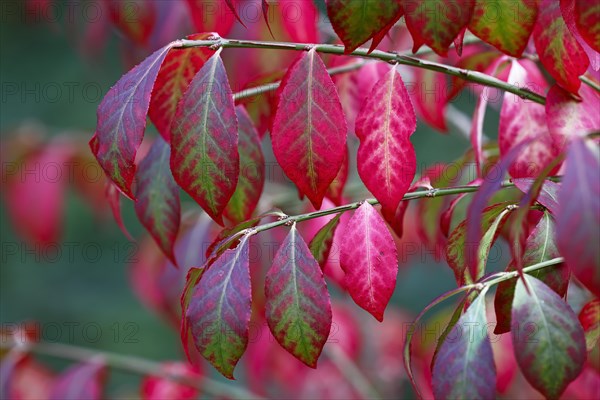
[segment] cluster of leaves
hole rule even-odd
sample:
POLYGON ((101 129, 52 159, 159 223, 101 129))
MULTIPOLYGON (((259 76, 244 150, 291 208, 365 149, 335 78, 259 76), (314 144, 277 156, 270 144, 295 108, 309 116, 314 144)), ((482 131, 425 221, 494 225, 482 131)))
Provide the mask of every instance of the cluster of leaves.
MULTIPOLYGON (((362 70, 333 79, 326 66, 345 65, 339 58, 321 56, 322 47, 310 45, 292 62, 280 56, 273 71, 259 71, 244 83, 247 89, 280 80, 275 98, 252 103, 233 92, 219 45, 227 44, 214 33, 194 34, 161 47, 122 77, 99 104, 97 130, 89 145, 111 182, 108 193, 117 216, 121 194, 135 201, 136 214, 172 265, 187 273, 181 296, 181 314, 159 296, 146 299, 180 325, 183 344, 192 362, 198 353, 229 379, 248 345, 253 307, 258 309, 279 345, 307 366, 315 367, 332 328, 333 311, 325 276, 330 276, 362 308, 380 322, 396 285, 399 258, 393 234, 401 237, 408 196, 413 192, 435 198, 419 200, 418 236, 445 257, 461 292, 468 290, 438 342, 431 367, 431 382, 435 398, 494 398, 497 385, 497 371, 487 329, 464 335, 465 327, 487 327, 485 295, 494 276, 485 273, 490 248, 501 235, 508 241, 513 259, 503 277, 520 277, 501 280, 495 295, 496 334, 511 333, 516 361, 528 382, 548 398, 557 398, 580 374, 586 361, 586 339, 590 348, 598 339, 598 301, 590 298, 578 317, 564 300, 570 279, 577 279, 596 297, 600 296, 600 203, 600 154, 596 135, 600 128, 598 84, 592 74, 600 68, 598 26, 600 7, 592 1, 501 1, 492 3, 483 1, 389 1, 377 8, 365 0, 328 0, 327 14, 348 55, 371 39, 371 58, 395 56, 375 48, 390 45, 386 35, 411 45, 415 53, 425 44, 435 52, 419 60, 439 68, 420 68, 413 74, 417 89, 405 84, 406 75, 397 64, 369 63, 362 70), (505 94, 501 103, 497 145, 484 145, 484 117, 491 98, 490 88, 472 87, 478 97, 470 131, 471 151, 457 163, 459 172, 451 177, 441 164, 428 170, 415 182, 417 159, 410 139, 417 127, 417 115, 436 128, 445 130, 444 108, 467 86, 469 81, 504 82, 528 90, 505 94), (277 211, 255 216, 265 182, 265 158, 260 141, 269 130, 273 156, 282 170, 318 212, 289 217, 277 211), (195 200, 213 221, 224 227, 204 252, 181 253, 177 247, 197 244, 198 227, 181 229, 180 187, 195 200), (257 296, 250 252, 255 235, 279 226, 290 226, 264 276, 264 293, 257 296), (354 133, 360 144, 355 154, 358 176, 375 199, 340 207, 349 170, 348 132, 354 133), (160 134, 140 163, 138 153, 143 140, 148 116, 160 134), (311 241, 300 231, 301 222, 334 213, 315 231, 311 241), (449 91, 441 62, 458 65, 466 76, 454 76, 449 91), (329 254, 336 239, 339 244, 338 271, 328 270, 329 254), (524 268, 560 258, 560 264, 524 274, 524 268), (459 187, 454 196, 434 197, 438 188, 459 187), (467 29, 482 42, 462 45, 467 29), (503 191, 507 174, 518 191, 503 191), (432 100, 423 87, 443 88, 432 100), (524 100, 525 93, 535 93, 541 101, 524 100), (527 340, 532 325, 537 328, 535 340, 527 340), (475 164, 475 179, 464 172, 475 164), (548 177, 560 173, 560 183, 548 177), (348 219, 341 213, 355 209, 348 219), (405 27, 396 23, 404 15, 405 27)), ((317 43, 316 10, 310 1, 300 23, 268 19, 269 1, 261 1, 269 33, 303 43, 317 43)), ((244 24, 234 1, 221 2, 231 11, 227 20, 206 20, 200 1, 187 1, 198 30, 226 35, 237 21, 244 24)), ((145 43, 152 31, 149 17, 120 29, 145 43)), ((173 273, 180 285, 183 281, 182 273, 173 273)), ((146 274, 137 272, 140 283, 146 274)))

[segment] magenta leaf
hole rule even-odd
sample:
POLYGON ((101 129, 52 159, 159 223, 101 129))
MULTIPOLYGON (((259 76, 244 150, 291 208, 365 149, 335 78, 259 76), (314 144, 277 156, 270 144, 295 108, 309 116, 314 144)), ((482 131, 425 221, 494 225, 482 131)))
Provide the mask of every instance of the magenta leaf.
MULTIPOLYGON (((536 177, 558 155, 559 149, 555 144, 548 130, 545 110, 543 106, 510 93, 505 93, 500 114, 500 120, 498 130, 498 140, 501 156, 503 157, 522 141, 529 139, 535 139, 530 145, 522 149, 508 170, 513 178, 536 177)), ((511 67, 508 79, 508 83, 522 87, 530 84, 534 79, 526 68, 517 61, 513 61, 511 67)))
POLYGON ((161 65, 170 49, 178 45, 178 42, 171 42, 151 55, 121 78, 108 92, 98 107, 97 112, 97 127, 95 136, 90 142, 90 146, 99 163, 109 177, 125 195, 133 199, 134 195, 131 188, 136 170, 135 161, 136 153, 143 139, 151 94, 161 65))
POLYGON ((279 344, 298 359, 310 367, 316 368, 318 358, 329 335, 332 319, 332 311, 326 284, 320 267, 294 225, 277 252, 265 279, 266 317, 270 329, 279 344))
POLYGON ((272 128, 272 141, 274 154, 286 175, 295 183, 300 191, 308 197, 315 208, 319 209, 329 186, 336 177, 344 160, 346 149, 346 124, 341 104, 334 85, 321 59, 314 49, 302 54, 289 69, 281 84, 279 101, 272 128))
POLYGON ((574 139, 569 147, 565 164, 565 173, 558 196, 558 208, 556 214, 557 229, 556 236, 559 251, 574 274, 583 284, 597 296, 600 296, 600 249, 598 245, 600 241, 600 157, 598 145, 592 142, 587 142, 583 139, 574 139))
POLYGON ((394 241, 383 219, 368 202, 364 202, 355 212, 347 224, 344 232, 345 239, 342 243, 340 250, 340 264, 345 273, 344 283, 353 300, 361 307, 373 315, 377 320, 382 321, 385 309, 393 293, 396 284, 398 269, 398 258, 394 241))
POLYGON ((202 356, 207 360, 222 374, 229 379, 233 379, 233 369, 245 351, 248 343, 249 325, 251 310, 251 288, 249 268, 249 259, 248 238, 244 237, 235 249, 226 250, 207 270, 196 274, 194 281, 201 275, 194 289, 185 314, 187 324, 191 329, 195 345, 202 356))
POLYGON ((369 96, 365 101, 356 120, 356 134, 361 142, 358 150, 357 159, 358 172, 365 185, 382 205, 385 214, 394 214, 404 195, 408 190, 416 172, 416 155, 409 138, 416 128, 416 119, 410 98, 399 73, 394 68, 375 84, 369 96))
POLYGON ((487 323, 485 305, 485 289, 475 299, 464 314, 460 317, 440 347, 432 369, 432 379, 433 391, 436 399, 494 399, 496 395, 496 371, 491 344, 487 332, 487 323))
POLYGON ((218 223, 223 225, 222 214, 236 189, 239 171, 238 134, 237 119, 231 90, 219 52, 216 52, 203 66, 194 78, 179 104, 173 125, 171 141, 171 169, 176 182, 218 223))
POLYGON ((134 207, 140 221, 146 228, 164 253, 173 263, 177 265, 173 249, 180 224, 180 211, 179 188, 172 176, 169 164, 170 156, 170 147, 161 137, 157 137, 146 157, 141 162, 136 174, 137 183, 135 192, 136 198, 134 207))
POLYGON ((519 366, 525 377, 531 385, 542 393, 547 399, 558 399, 569 383, 575 379, 581 371, 586 358, 586 351, 584 333, 577 317, 569 306, 553 291, 541 281, 526 274, 524 278, 529 289, 529 293, 521 279, 517 281, 512 307, 511 332, 515 355, 519 366))
POLYGON ((236 189, 223 213, 227 218, 235 223, 240 223, 250 218, 256 207, 260 198, 264 184, 265 176, 265 162, 258 133, 244 107, 242 106, 236 106, 236 112, 238 123, 238 148, 240 160, 240 173, 236 189))
POLYGON ((565 148, 574 137, 581 137, 593 132, 600 130, 600 114, 598 110, 600 107, 600 94, 592 88, 586 85, 582 86, 579 91, 579 100, 568 92, 564 90, 557 85, 553 85, 547 95, 546 108, 546 113, 548 128, 556 145, 561 149, 565 148))
POLYGON ((87 362, 73 365, 59 376, 54 383, 50 396, 51 399, 75 400, 85 399, 94 400, 99 400, 103 398, 103 388, 106 372, 106 368, 103 359, 92 359, 87 362))
MULTIPOLYGON (((560 188, 560 184, 547 180, 542 185, 536 200, 545 207, 553 214, 557 213, 558 205, 558 192, 560 188)), ((528 178, 512 179, 512 181, 519 190, 525 194, 527 194, 534 183, 536 179, 528 178)))

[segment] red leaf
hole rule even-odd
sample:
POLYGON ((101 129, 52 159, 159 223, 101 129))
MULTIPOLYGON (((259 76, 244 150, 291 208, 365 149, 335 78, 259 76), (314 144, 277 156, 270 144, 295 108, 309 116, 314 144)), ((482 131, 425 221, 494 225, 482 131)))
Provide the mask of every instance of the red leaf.
POLYGON ((416 156, 409 138, 416 128, 416 117, 407 91, 398 72, 393 68, 377 83, 364 103, 356 122, 356 133, 361 142, 357 153, 357 164, 359 175, 366 186, 382 205, 384 212, 394 214, 400 202, 410 186, 416 171, 416 156))
POLYGON ((155 3, 138 0, 134 0, 125 2, 120 0, 108 0, 108 7, 109 15, 113 24, 129 39, 135 43, 143 46, 147 45, 153 30, 157 21, 157 12, 155 7, 155 3))
POLYGON ((166 256, 176 265, 177 264, 173 249, 180 224, 180 211, 179 188, 173 178, 169 167, 170 153, 170 147, 161 137, 157 137, 154 142, 149 152, 142 161, 136 175, 137 180, 135 210, 140 221, 147 229, 166 256))
POLYGON ((99 400, 103 398, 103 388, 106 372, 106 367, 101 359, 95 360, 93 359, 87 362, 74 365, 57 377, 50 396, 51 399, 78 400, 82 399, 91 400, 99 400))
POLYGON ((600 299, 597 298, 584 305, 584 306, 581 310, 578 318, 583 328, 586 339, 586 347, 588 352, 594 349, 600 338, 600 299))
POLYGON ((322 61, 314 49, 305 53, 290 67, 280 87, 280 98, 273 124, 272 133, 273 150, 276 158, 285 173, 310 200, 315 208, 319 208, 330 184, 335 178, 343 162, 346 150, 346 134, 347 128, 341 105, 334 85, 322 61))
POLYGON ((331 306, 326 284, 320 267, 294 225, 277 252, 265 279, 266 318, 271 331, 281 346, 309 367, 316 368, 317 361, 330 332, 332 317, 331 306))
POLYGON ((369 203, 365 201, 355 212, 347 224, 344 232, 345 240, 341 245, 340 254, 340 263, 346 275, 344 281, 348 291, 356 303, 375 317, 378 321, 383 321, 384 311, 393 293, 396 283, 398 268, 398 259, 394 241, 383 220, 369 203))
POLYGON ((244 107, 242 106, 236 106, 236 114, 238 121, 238 135, 239 139, 238 148, 240 160, 240 173, 236 189, 224 211, 224 215, 229 219, 235 223, 240 223, 250 218, 258 203, 263 189, 265 177, 265 162, 258 133, 244 107))
POLYGON ((580 373, 586 358, 585 343, 583 331, 573 311, 558 295, 539 280, 526 274, 524 278, 529 289, 527 290, 522 280, 517 280, 511 318, 511 333, 513 341, 515 355, 520 368, 529 383, 549 399, 558 399, 569 383, 575 379, 580 373))
POLYGON ((329 19, 336 33, 345 45, 345 53, 348 54, 370 39, 374 38, 370 51, 374 50, 397 20, 402 16, 403 12, 399 2, 395 1, 387 1, 372 3, 362 0, 327 0, 327 11, 329 19))
POLYGON ((187 323, 191 328, 196 348, 219 372, 229 379, 233 379, 233 370, 248 345, 249 324, 251 312, 251 289, 250 285, 248 241, 246 236, 236 248, 225 251, 203 274, 193 291, 185 316, 187 323))
POLYGON ((326 197, 332 201, 335 205, 340 206, 343 200, 342 198, 345 185, 348 178, 349 168, 349 151, 350 150, 346 149, 344 160, 338 173, 333 181, 327 190, 326 197))
POLYGON ((160 369, 160 375, 154 375, 146 376, 141 384, 141 390, 142 400, 163 400, 168 399, 191 400, 196 399, 200 392, 197 388, 182 384, 170 379, 164 377, 164 375, 171 375, 199 382, 201 378, 201 372, 199 368, 186 363, 176 362, 163 362, 160 369))
MULTIPOLYGON (((576 0, 560 0, 560 6, 562 15, 565 22, 571 33, 582 47, 586 53, 590 61, 591 67, 597 72, 600 68, 600 54, 589 45, 580 33, 577 25, 576 18, 578 18, 582 15, 575 16, 575 6, 576 0)), ((594 11, 592 11, 594 6, 590 3, 585 5, 586 10, 585 14, 592 17, 592 21, 594 11)), ((596 16, 596 24, 600 20, 600 16, 596 16)), ((597 9, 600 14, 600 7, 597 9)), ((585 27, 582 31, 588 30, 585 27)))
MULTIPOLYGON (((500 116, 498 139, 501 157, 503 157, 524 140, 533 139, 530 145, 524 148, 511 165, 509 171, 513 178, 535 177, 559 155, 559 150, 552 139, 547 126, 545 109, 542 105, 523 99, 511 93, 505 93, 500 116)), ((532 81, 529 73, 518 61, 513 61, 507 82, 516 85, 523 86, 532 81)))
POLYGON ((575 0, 575 22, 580 33, 583 38, 595 51, 600 52, 600 34, 597 28, 600 21, 600 5, 594 0, 575 0))
POLYGON ((310 43, 319 43, 317 23, 318 19, 318 11, 313 2, 311 1, 283 0, 278 0, 279 6, 278 8, 281 14, 281 18, 284 27, 293 42, 310 43))
POLYGON ((121 196, 122 194, 114 183, 107 179, 105 186, 105 196, 110 206, 113 217, 118 226, 124 235, 131 241, 135 241, 128 231, 124 224, 121 213, 121 196))
POLYGON ((574 139, 569 147, 565 164, 565 173, 558 196, 558 209, 556 213, 557 231, 557 244, 560 252, 567 264, 578 279, 597 296, 600 296, 600 250, 597 244, 600 243, 600 157, 598 145, 594 143, 587 143, 582 139, 574 139))
POLYGON ((534 28, 533 37, 540 60, 544 66, 561 87, 573 93, 577 93, 581 84, 579 76, 585 73, 589 65, 589 60, 584 50, 571 33, 566 25, 561 13, 559 1, 553 0, 542 0, 538 20, 534 28))
POLYGON ((484 0, 476 0, 472 18, 469 24, 469 28, 472 33, 488 43, 494 46, 504 53, 516 57, 520 57, 527 46, 531 34, 537 19, 538 11, 538 0, 498 1, 492 3, 484 0))
POLYGON ((231 30, 235 22, 235 17, 232 13, 227 11, 223 8, 221 0, 187 0, 188 5, 192 19, 197 32, 217 32, 220 36, 225 37, 231 30))
MULTIPOLYGON (((176 49, 172 49, 167 55, 156 78, 155 87, 153 91, 148 113, 149 117, 165 140, 169 143, 171 135, 171 129, 178 103, 188 87, 193 78, 207 60, 214 52, 208 48, 204 47, 192 47, 194 48, 176 49)), ((191 40, 203 40, 208 38, 212 34, 198 34, 187 36, 186 39, 191 40)))
POLYGON ((430 47, 439 55, 445 57, 448 51, 448 47, 452 44, 454 40, 467 25, 471 19, 474 3, 469 0, 430 0, 422 2, 411 0, 402 0, 401 3, 405 13, 406 24, 414 40, 413 52, 415 52, 420 48, 422 44, 426 44, 430 47))
POLYGON ((172 132, 171 170, 176 181, 217 223, 223 225, 222 214, 235 191, 238 182, 239 168, 238 137, 237 119, 231 89, 218 51, 204 65, 194 78, 178 106, 172 132))
POLYGON ((136 153, 143 139, 151 93, 161 65, 170 49, 176 46, 179 42, 172 42, 158 50, 122 77, 109 91, 100 104, 97 111, 97 128, 95 136, 90 141, 90 146, 99 163, 109 177, 126 196, 134 198, 131 188, 136 169, 135 162, 136 153))
POLYGON ((580 99, 576 99, 569 93, 556 85, 553 85, 547 95, 546 106, 546 115, 548 128, 556 145, 561 149, 565 148, 574 137, 581 137, 593 132, 600 130, 600 114, 598 111, 600 107, 600 95, 595 90, 585 84, 580 88, 579 93, 580 99))
POLYGON ((240 17, 234 3, 234 0, 224 0, 224 1, 235 17, 243 26, 247 28, 246 26, 240 17))
MULTIPOLYGON (((442 132, 447 132, 447 127, 445 117, 445 112, 448 101, 448 97, 446 83, 446 77, 438 72, 420 68, 416 68, 413 72, 414 76, 414 89, 409 86, 411 93, 415 102, 416 108, 421 118, 428 124, 442 132)), ((424 59, 435 62, 441 62, 440 57, 433 55, 423 57, 424 59)))

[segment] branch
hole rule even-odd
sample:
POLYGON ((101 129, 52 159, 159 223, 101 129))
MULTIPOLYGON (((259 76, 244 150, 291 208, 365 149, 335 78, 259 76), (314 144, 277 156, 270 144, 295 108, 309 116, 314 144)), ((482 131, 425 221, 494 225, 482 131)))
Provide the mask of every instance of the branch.
MULTIPOLYGON (((418 324, 423 317, 430 309, 444 301, 458 294, 472 290, 476 290, 484 294, 491 287, 504 281, 517 278, 519 275, 519 271, 504 272, 496 273, 491 276, 484 277, 478 282, 456 288, 441 295, 436 298, 423 309, 412 324, 413 328, 418 324)), ((423 398, 419 390, 415 380, 411 365, 411 341, 416 329, 408 329, 406 336, 403 353, 403 357, 407 374, 415 391, 419 398, 423 398)), ((527 273, 564 263, 564 258, 558 257, 523 268, 522 272, 527 273)))
POLYGON ((486 86, 500 89, 518 96, 545 105, 545 97, 526 89, 515 86, 489 75, 479 72, 430 61, 420 59, 404 54, 375 50, 371 54, 367 48, 359 48, 347 55, 343 46, 330 44, 309 44, 286 42, 274 42, 217 38, 210 40, 193 40, 181 39, 179 48, 194 47, 248 48, 305 51, 315 48, 316 52, 352 56, 383 61, 416 67, 439 72, 486 86))
POLYGON ((92 350, 86 348, 60 343, 32 343, 7 345, 2 343, 0 349, 11 349, 56 357, 75 361, 86 362, 95 357, 101 357, 110 367, 143 375, 150 375, 159 376, 197 389, 205 393, 220 397, 235 399, 263 399, 263 397, 244 389, 225 384, 204 376, 196 380, 181 375, 165 373, 160 363, 133 356, 92 350))

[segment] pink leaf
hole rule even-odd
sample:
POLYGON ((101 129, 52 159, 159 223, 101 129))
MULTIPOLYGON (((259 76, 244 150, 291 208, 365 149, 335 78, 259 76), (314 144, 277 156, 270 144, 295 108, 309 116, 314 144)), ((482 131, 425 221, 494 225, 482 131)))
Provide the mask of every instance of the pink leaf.
MULTIPOLYGON (((445 117, 445 112, 448 101, 448 97, 446 83, 446 77, 438 72, 415 67, 414 74, 414 85, 409 86, 410 91, 415 101, 415 105, 420 117, 428 124, 442 132, 447 132, 447 127, 445 117)), ((425 56, 424 59, 435 62, 440 62, 441 58, 436 55, 425 56)))
POLYGON ((90 142, 90 146, 99 163, 109 177, 125 195, 133 199, 134 197, 131 187, 136 170, 135 161, 136 153, 142 141, 144 134, 151 93, 161 65, 170 49, 176 46, 179 42, 171 42, 151 55, 121 78, 108 92, 98 107, 97 114, 97 128, 95 136, 90 142))
POLYGON ((265 279, 266 318, 271 331, 279 343, 289 352, 309 367, 316 368, 317 361, 330 332, 332 317, 331 306, 326 284, 320 267, 294 225, 277 252, 265 279))
POLYGON ((416 128, 416 117, 407 91, 398 72, 393 68, 377 83, 364 103, 356 122, 356 133, 361 142, 358 150, 357 159, 358 172, 366 186, 381 204, 385 212, 394 214, 402 198, 410 186, 416 171, 416 156, 409 138, 416 128))
POLYGON ((580 99, 577 99, 568 92, 556 85, 553 85, 547 95, 546 108, 546 116, 549 130, 555 143, 560 149, 564 149, 574 137, 581 137, 593 132, 600 130, 600 96, 596 90, 584 84, 579 91, 580 99))
MULTIPOLYGON (((559 184, 551 181, 545 181, 543 184, 536 200, 545 207, 553 214, 557 213, 558 205, 558 201, 557 197, 560 186, 559 184)), ((512 181, 519 190, 525 194, 528 193, 535 180, 530 178, 523 178, 519 179, 513 179, 512 181)))
POLYGON ((344 281, 348 291, 356 303, 375 317, 378 321, 383 321, 384 311, 393 293, 396 283, 398 268, 398 258, 393 238, 387 228, 384 221, 369 203, 365 202, 357 209, 345 228, 345 240, 341 243, 340 256, 340 263, 346 275, 344 281))
MULTIPOLYGON (((571 33, 577 40, 586 53, 590 61, 591 67, 597 72, 600 68, 600 54, 590 46, 582 36, 579 31, 577 22, 581 22, 579 21, 575 20, 583 16, 581 14, 575 15, 576 0, 560 0, 560 6, 562 15, 565 22, 571 33)), ((589 10, 594 7, 591 3, 584 5, 586 12, 584 18, 592 16, 591 19, 594 20, 593 13, 595 12, 589 10)), ((586 27, 581 30, 587 33, 593 32, 586 27)), ((595 22, 596 23, 600 20, 600 16, 596 15, 595 22)), ((576 1, 580 3, 586 3, 589 1, 585 0, 583 1, 576 1)), ((600 12, 600 7, 596 6, 600 12)), ((600 48, 600 41, 598 41, 599 46, 600 48)))
POLYGON ((313 2, 311 1, 283 0, 278 0, 281 16, 284 28, 289 35, 292 41, 304 43, 319 43, 317 23, 318 19, 318 11, 313 2))
MULTIPOLYGON (((500 116, 498 139, 501 157, 503 157, 525 140, 534 139, 531 144, 523 149, 509 168, 510 175, 515 178, 536 177, 559 154, 559 150, 553 141, 547 126, 545 109, 542 105, 523 99, 511 93, 505 93, 500 116)), ((507 82, 514 85, 523 86, 532 81, 529 72, 518 61, 513 61, 507 82)))
POLYGON ((187 0, 188 5, 192 19, 197 32, 217 32, 220 36, 225 37, 231 30, 235 22, 235 18, 234 14, 225 10, 222 3, 222 0, 187 0))
POLYGON ((186 363, 176 362, 162 362, 160 370, 161 375, 154 375, 146 376, 141 384, 142 400, 162 400, 169 399, 190 400, 197 399, 199 392, 198 388, 183 384, 171 379, 165 378, 164 375, 173 375, 191 381, 200 382, 201 377, 200 368, 193 366, 186 363))
POLYGON ((50 399, 77 400, 83 399, 90 400, 99 400, 103 398, 103 388, 106 372, 106 368, 102 359, 92 359, 87 362, 74 365, 57 377, 50 395, 50 399))
POLYGON ((194 78, 178 106, 172 132, 171 170, 176 181, 217 223, 223 225, 222 214, 235 191, 238 182, 239 168, 238 135, 237 119, 231 89, 218 51, 204 65, 194 78))
POLYGON ((346 150, 346 124, 341 105, 335 87, 315 49, 305 53, 291 66, 283 80, 280 89, 280 97, 272 128, 272 141, 275 157, 288 177, 296 184, 299 190, 309 198, 315 208, 319 208, 330 184, 335 178, 343 162, 346 150))
POLYGON ((556 213, 557 231, 557 245, 567 264, 577 278, 590 290, 597 296, 600 296, 600 249, 597 244, 600 243, 600 157, 598 145, 592 142, 588 143, 582 139, 574 139, 569 147, 565 164, 565 173, 558 196, 558 209, 556 213))

